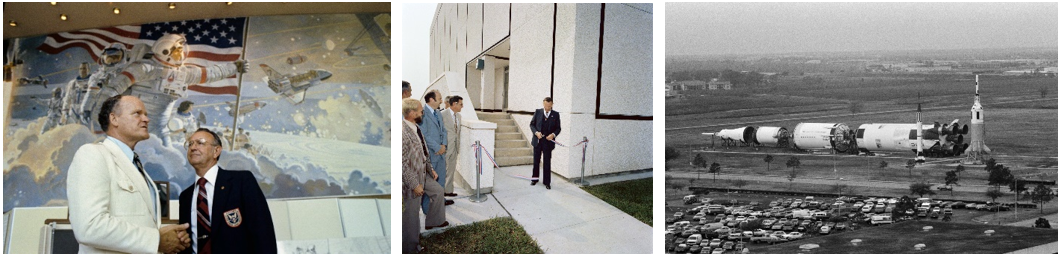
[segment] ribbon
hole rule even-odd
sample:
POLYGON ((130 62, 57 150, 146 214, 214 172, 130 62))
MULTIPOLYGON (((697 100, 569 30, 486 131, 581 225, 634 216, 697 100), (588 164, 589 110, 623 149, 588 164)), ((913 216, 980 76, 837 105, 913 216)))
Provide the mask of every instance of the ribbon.
MULTIPOLYGON (((496 168, 500 168, 498 164, 496 162, 493 156, 487 151, 485 149, 481 144, 477 143, 472 145, 473 150, 476 154, 476 164, 478 168, 482 167, 482 163, 479 150, 480 151, 481 150, 496 168)), ((483 169, 480 169, 480 175, 482 170, 483 169)))

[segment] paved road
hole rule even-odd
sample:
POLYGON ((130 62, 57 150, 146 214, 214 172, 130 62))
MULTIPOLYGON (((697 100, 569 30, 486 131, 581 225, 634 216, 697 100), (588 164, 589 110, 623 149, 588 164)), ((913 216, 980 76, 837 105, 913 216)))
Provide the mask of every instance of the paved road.
MULTIPOLYGON (((830 185, 841 183, 850 186, 865 187, 891 188, 896 189, 909 189, 910 182, 883 181, 871 180, 851 180, 847 179, 837 180, 833 178, 807 177, 798 177, 791 182, 795 183, 804 183, 830 185)), ((790 182, 786 177, 782 176, 750 175, 738 174, 719 174, 717 179, 740 179, 758 181, 775 182, 788 183, 790 182)), ((988 185, 963 185, 954 187, 955 191, 978 192, 986 192, 988 185)), ((678 178, 697 178, 697 173, 689 171, 668 171, 665 175, 678 178)), ((701 175, 701 179, 711 179, 713 175, 705 173, 701 175)))

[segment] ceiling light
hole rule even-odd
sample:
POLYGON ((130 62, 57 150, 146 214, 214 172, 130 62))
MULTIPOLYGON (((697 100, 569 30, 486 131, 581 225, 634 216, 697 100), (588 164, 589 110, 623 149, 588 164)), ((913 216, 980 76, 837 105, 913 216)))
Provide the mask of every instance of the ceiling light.
POLYGON ((231 5, 234 3, 232 2, 226 2, 226 5, 231 5))
POLYGON ((66 21, 68 19, 66 15, 65 14, 61 14, 60 17, 61 20, 66 21))
POLYGON ((14 27, 16 27, 18 25, 14 20, 10 20, 9 22, 9 26, 14 27))
POLYGON ((50 5, 54 6, 57 5, 57 2, 50 2, 50 5))
POLYGON ((176 7, 175 3, 170 3, 168 6, 169 10, 170 8, 171 10, 176 8, 176 7))
POLYGON ((116 7, 113 9, 113 13, 117 15, 117 14, 121 14, 119 13, 121 12, 119 8, 116 7))

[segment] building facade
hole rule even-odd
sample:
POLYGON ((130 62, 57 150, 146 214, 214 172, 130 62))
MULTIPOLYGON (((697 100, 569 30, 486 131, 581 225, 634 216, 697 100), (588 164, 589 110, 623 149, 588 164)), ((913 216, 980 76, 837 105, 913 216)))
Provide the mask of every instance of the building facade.
MULTIPOLYGON (((570 146, 582 141, 584 137, 590 141, 585 153, 585 175, 590 176, 652 168, 652 4, 463 4, 447 3, 438 5, 431 30, 430 77, 435 81, 429 89, 439 89, 443 95, 466 95, 465 108, 483 112, 497 112, 511 114, 525 139, 530 140, 529 122, 535 110, 541 108, 543 99, 552 96, 555 110, 561 112, 562 130, 556 141, 570 146)), ((553 154, 553 171, 567 178, 580 177, 584 151, 579 147, 558 147, 553 154)))

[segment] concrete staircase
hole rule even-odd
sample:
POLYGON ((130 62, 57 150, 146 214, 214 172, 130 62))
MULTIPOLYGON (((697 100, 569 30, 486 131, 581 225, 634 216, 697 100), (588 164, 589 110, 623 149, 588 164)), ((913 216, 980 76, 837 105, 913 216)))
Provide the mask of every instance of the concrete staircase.
POLYGON ((533 163, 533 150, 528 141, 519 130, 515 122, 508 113, 477 112, 479 119, 497 124, 497 129, 495 133, 494 157, 499 166, 529 165, 533 163))

